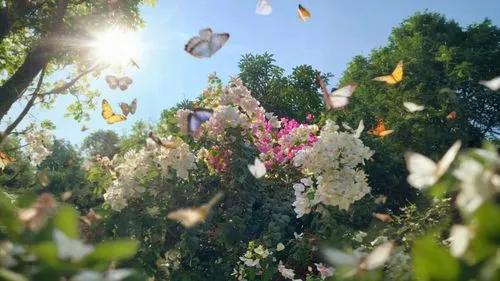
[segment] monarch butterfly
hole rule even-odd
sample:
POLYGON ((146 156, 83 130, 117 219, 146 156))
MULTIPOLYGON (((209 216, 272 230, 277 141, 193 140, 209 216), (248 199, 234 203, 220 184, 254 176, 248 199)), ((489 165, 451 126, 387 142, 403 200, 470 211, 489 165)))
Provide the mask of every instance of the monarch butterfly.
POLYGON ((378 81, 385 82, 392 85, 402 81, 403 77, 403 60, 399 61, 396 67, 391 74, 374 78, 373 80, 378 81))
POLYGON ((149 136, 154 142, 160 146, 165 147, 163 148, 170 149, 177 148, 177 144, 173 142, 165 142, 160 139, 160 138, 153 134, 153 132, 151 132, 150 131, 149 136))
POLYGON ((416 104, 411 102, 404 102, 403 104, 405 108, 408 112, 412 113, 424 110, 425 108, 425 106, 416 104))
POLYGON ((297 9, 299 17, 302 21, 305 21, 311 17, 311 13, 304 7, 300 4, 299 4, 297 9))
POLYGON ((192 113, 190 113, 187 117, 188 125, 188 129, 190 133, 196 133, 199 129, 201 125, 205 122, 209 120, 213 113, 211 110, 205 109, 197 109, 192 113))
POLYGON ((4 153, 2 152, 0 152, 0 169, 3 171, 8 164, 14 161, 16 161, 12 158, 11 158, 4 153))
POLYGON ((329 93, 323 81, 318 72, 317 79, 319 84, 323 92, 323 97, 325 104, 328 109, 340 109, 346 106, 349 102, 350 98, 357 87, 357 85, 352 83, 345 86, 339 89, 337 89, 329 93))
POLYGON ((200 58, 209 58, 224 46, 224 45, 230 37, 229 33, 213 33, 211 28, 206 28, 199 31, 199 36, 195 36, 190 39, 185 45, 184 50, 188 53, 195 57, 200 58))
POLYGON ((480 82, 478 83, 484 86, 487 87, 493 91, 500 89, 500 76, 499 76, 487 81, 485 80, 478 81, 480 82))
POLYGON ((385 129, 385 125, 382 119, 377 118, 376 124, 374 128, 368 131, 367 134, 377 136, 383 139, 383 137, 384 137, 394 132, 394 130, 387 130, 385 129))
POLYGON ((115 89, 118 87, 123 91, 127 89, 133 82, 133 81, 130 77, 126 76, 119 78, 115 76, 111 75, 107 75, 105 78, 106 81, 108 85, 111 89, 115 89))
POLYGON ((408 175, 407 180, 410 185, 418 189, 422 189, 428 186, 430 186, 437 182, 442 175, 446 172, 456 156, 461 146, 461 142, 459 139, 451 146, 440 161, 436 163, 425 156, 414 152, 405 152, 406 165, 410 174, 408 175))
POLYGON ((457 115, 458 114, 454 111, 450 112, 446 117, 446 119, 451 120, 449 121, 454 121, 456 119, 457 115))
POLYGON ((135 114, 137 106, 137 100, 136 98, 129 104, 121 102, 120 101, 119 105, 122 111, 123 115, 128 116, 129 113, 134 114, 135 114))
POLYGON ((268 15, 272 13, 272 7, 269 2, 268 0, 259 0, 257 3, 256 12, 257 14, 264 15, 268 15))
POLYGON ((167 216, 168 219, 176 220, 180 222, 184 227, 189 228, 199 224, 203 222, 207 219, 209 213, 213 206, 222 198, 223 194, 222 192, 218 192, 208 203, 202 205, 201 207, 195 208, 185 208, 170 212, 167 216))
POLYGON ((109 103, 106 99, 103 99, 102 104, 102 110, 101 114, 108 124, 114 124, 114 123, 122 121, 127 120, 126 116, 119 114, 114 113, 109 103))

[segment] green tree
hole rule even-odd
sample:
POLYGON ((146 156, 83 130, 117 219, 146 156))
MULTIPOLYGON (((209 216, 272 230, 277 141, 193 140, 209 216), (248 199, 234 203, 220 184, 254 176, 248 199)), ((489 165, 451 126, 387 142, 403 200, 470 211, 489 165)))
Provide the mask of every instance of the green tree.
POLYGON ((98 130, 85 137, 84 142, 83 140, 82 148, 88 155, 93 156, 100 155, 103 157, 105 156, 112 159, 115 154, 119 152, 119 145, 120 139, 118 135, 114 131, 110 130, 98 130))
POLYGON ((0 121, 2 121, 12 105, 18 100, 28 100, 23 111, 0 135, 0 141, 4 139, 20 122, 34 105, 39 104, 44 107, 50 107, 58 95, 69 92, 76 97, 76 101, 69 109, 69 115, 79 121, 83 118, 89 118, 84 109, 93 108, 92 98, 99 94, 95 91, 90 89, 89 84, 85 82, 84 76, 93 72, 97 73, 106 66, 100 62, 96 62, 91 55, 92 48, 87 43, 95 39, 92 33, 94 28, 117 25, 133 28, 143 25, 143 21, 139 16, 139 4, 144 3, 155 4, 150 0, 142 0, 120 1, 112 15, 107 1, 48 0, 44 1, 28 1, 9 0, 0 2, 0 72, 5 73, 7 78, 0 78, 0 121), (65 83, 48 83, 44 78, 64 68, 74 70, 74 77, 65 83), (79 45, 74 42, 86 42, 79 45))
POLYGON ((132 130, 131 134, 127 136, 123 136, 119 141, 119 152, 125 152, 131 150, 136 150, 140 148, 145 145, 145 140, 148 136, 149 131, 147 124, 143 121, 136 121, 132 126, 132 130))

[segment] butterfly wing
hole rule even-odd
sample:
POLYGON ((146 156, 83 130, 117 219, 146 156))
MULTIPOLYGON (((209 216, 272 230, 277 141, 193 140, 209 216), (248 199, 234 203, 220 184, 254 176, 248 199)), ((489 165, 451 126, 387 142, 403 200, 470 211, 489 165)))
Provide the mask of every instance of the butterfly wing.
POLYGON ((0 161, 1 159, 0 168, 1 170, 5 170, 4 169, 7 165, 13 161, 12 159, 2 152, 0 152, 0 161))
POLYGON ((436 163, 427 157, 418 153, 410 152, 405 152, 404 157, 405 155, 406 164, 409 174, 407 178, 408 183, 412 186, 418 189, 422 189, 435 183, 435 175, 437 168, 436 163))
POLYGON ((355 84, 349 84, 337 90, 336 90, 331 94, 329 96, 330 104, 334 109, 338 109, 342 108, 348 104, 350 98, 357 87, 357 85, 355 84))
POLYGON ((310 18, 311 16, 310 12, 305 8, 303 6, 299 4, 298 7, 298 14, 301 20, 304 21, 310 18))
POLYGON ((418 105, 414 103, 410 102, 404 102, 403 104, 405 108, 408 112, 413 113, 415 112, 424 110, 425 106, 421 105, 418 105))
POLYGON ((396 83, 402 81, 403 77, 403 60, 399 61, 396 67, 393 71, 391 75, 396 82, 396 83))
POLYGON ((189 228, 194 226, 202 222, 206 219, 202 212, 195 208, 183 208, 185 209, 180 209, 172 212, 167 215, 167 218, 172 220, 176 220, 181 223, 184 227, 189 228))
POLYGON ((325 84, 321 77, 319 71, 317 74, 317 80, 323 93, 323 100, 326 108, 329 109, 333 108, 333 106, 331 103, 330 96, 325 84))
POLYGON ((135 98, 130 105, 129 108, 131 114, 135 114, 137 106, 137 99, 135 98))
POLYGON ((188 115, 188 128, 191 133, 192 133, 196 132, 203 123, 209 120, 213 113, 213 112, 208 110, 202 109, 204 110, 196 110, 192 113, 188 115))
POLYGON ((126 117, 123 115, 119 115, 114 113, 109 103, 106 99, 103 99, 102 104, 102 110, 101 114, 108 124, 112 124, 118 122, 126 120, 126 117))
POLYGON ((453 111, 449 113, 446 117, 447 119, 452 121, 455 120, 457 115, 455 111, 453 111))
POLYGON ((324 257, 329 264, 336 266, 357 266, 359 262, 359 260, 355 255, 351 255, 337 249, 333 248, 326 248, 322 250, 322 252, 324 257))
POLYGON ((256 178, 260 178, 266 174, 266 168, 263 162, 259 161, 261 160, 257 158, 255 158, 254 165, 252 165, 248 164, 248 168, 251 174, 256 178))
POLYGON ((484 86, 487 87, 493 91, 498 91, 496 90, 500 89, 500 76, 498 76, 488 81, 482 80, 479 83, 484 86))
POLYGON ((461 145, 461 141, 459 140, 458 140, 451 146, 442 158, 437 164, 436 176, 438 180, 447 170, 456 157, 457 154, 460 149, 461 145))
POLYGON ((377 122, 374 128, 368 131, 367 133, 371 135, 380 136, 381 133, 385 131, 385 125, 382 119, 377 119, 377 122))
POLYGON ((204 28, 206 29, 201 29, 199 32, 199 37, 200 37, 205 40, 210 40, 213 34, 213 30, 212 32, 211 28, 204 28))
POLYGON ((123 102, 120 102, 119 105, 121 109, 123 115, 128 116, 128 115, 130 112, 130 110, 129 105, 123 102))
POLYGON ((104 77, 108 85, 111 89, 116 89, 119 84, 119 79, 116 77, 112 75, 108 75, 104 77))
POLYGON ((392 242, 388 242, 384 244, 383 244, 376 248, 368 255, 360 266, 360 268, 364 269, 365 270, 372 270, 380 267, 384 265, 389 258, 392 251, 394 247, 394 243, 392 242))
POLYGON ((186 52, 195 57, 200 58, 206 58, 210 56, 210 41, 208 40, 203 39, 199 36, 195 36, 190 39, 186 44, 184 48, 186 52))
POLYGON ((259 0, 257 3, 256 12, 257 14, 262 15, 268 15, 272 13, 272 7, 268 1, 266 0, 259 0))
POLYGON ((133 81, 130 77, 126 76, 119 79, 119 86, 122 91, 128 89, 129 85, 133 83, 133 81))
POLYGON ((382 76, 376 77, 372 80, 377 81, 385 82, 389 84, 396 84, 397 82, 393 77, 392 75, 384 75, 386 76, 382 76))
POLYGON ((213 34, 209 42, 209 56, 211 56, 214 54, 223 47, 229 38, 230 37, 229 33, 216 33, 218 34, 213 34))

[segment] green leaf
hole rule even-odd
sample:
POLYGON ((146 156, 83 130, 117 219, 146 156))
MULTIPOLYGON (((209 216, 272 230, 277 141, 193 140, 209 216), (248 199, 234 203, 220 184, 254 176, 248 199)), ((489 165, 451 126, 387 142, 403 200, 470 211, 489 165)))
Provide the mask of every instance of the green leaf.
POLYGON ((62 206, 57 214, 53 220, 54 227, 59 229, 71 239, 78 239, 79 234, 78 227, 78 215, 76 211, 72 208, 68 206, 62 206))
POLYGON ((427 236, 416 241, 413 246, 413 263, 415 270, 416 279, 424 281, 429 280, 435 281, 442 280, 444 281, 449 280, 457 280, 459 273, 459 267, 457 262, 451 255, 448 249, 444 249, 435 244, 431 236, 427 236))
POLYGON ((118 260, 125 259, 129 258, 135 255, 138 245, 137 241, 129 240, 119 240, 115 241, 108 241, 100 243, 96 245, 94 251, 84 259, 89 260, 108 261, 110 262, 118 260))
POLYGON ((59 260, 57 254, 57 248, 56 244, 52 241, 46 241, 48 242, 43 242, 32 246, 31 248, 33 252, 40 260, 53 267, 55 267, 59 264, 59 260))
POLYGON ((17 218, 15 211, 14 205, 12 204, 10 199, 5 195, 3 191, 0 191, 0 226, 3 226, 9 235, 9 237, 15 236, 20 230, 22 226, 21 222, 17 218))
POLYGON ((28 279, 24 276, 20 274, 16 273, 5 268, 0 268, 0 278, 1 280, 14 281, 28 281, 28 279))

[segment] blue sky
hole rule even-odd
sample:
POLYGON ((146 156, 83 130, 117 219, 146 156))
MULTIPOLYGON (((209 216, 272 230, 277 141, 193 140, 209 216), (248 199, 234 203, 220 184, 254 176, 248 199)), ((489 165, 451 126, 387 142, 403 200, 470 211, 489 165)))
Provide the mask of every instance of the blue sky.
MULTIPOLYGON (((79 131, 82 125, 73 120, 63 117, 67 106, 72 101, 70 97, 59 98, 52 110, 34 110, 32 114, 38 120, 51 119, 58 128, 53 132, 57 137, 66 139, 75 144, 79 144, 85 136, 98 129, 112 129, 121 134, 126 132, 136 120, 157 122, 162 111, 185 98, 192 99, 199 95, 206 85, 208 75, 215 71, 226 82, 230 76, 238 73, 237 64, 243 53, 262 53, 266 51, 274 54, 278 64, 288 72, 296 65, 309 64, 323 72, 331 72, 339 77, 352 57, 359 54, 367 56, 372 49, 385 45, 392 29, 417 11, 429 10, 442 13, 464 26, 476 22, 480 22, 487 16, 496 25, 500 25, 500 0, 428 0, 422 1, 398 0, 301 0, 269 0, 273 7, 273 13, 267 17, 255 14, 256 0, 158 0, 156 7, 143 6, 142 13, 147 25, 138 32, 143 48, 136 60, 140 66, 140 70, 130 67, 125 68, 123 75, 133 76, 134 82, 127 91, 110 90, 104 81, 104 75, 114 73, 106 72, 94 85, 118 112, 117 102, 129 102, 137 96, 138 106, 136 115, 130 115, 127 121, 111 125, 106 124, 100 115, 100 106, 91 114, 92 120, 84 123, 91 129, 83 133, 79 131), (197 59, 184 52, 184 43, 204 27, 211 27, 214 32, 230 32, 230 39, 222 49, 209 59, 197 59), (312 18, 305 22, 300 21, 296 10, 299 3, 311 12, 312 18)), ((15 105, 10 116, 18 112, 20 107, 15 105)))

